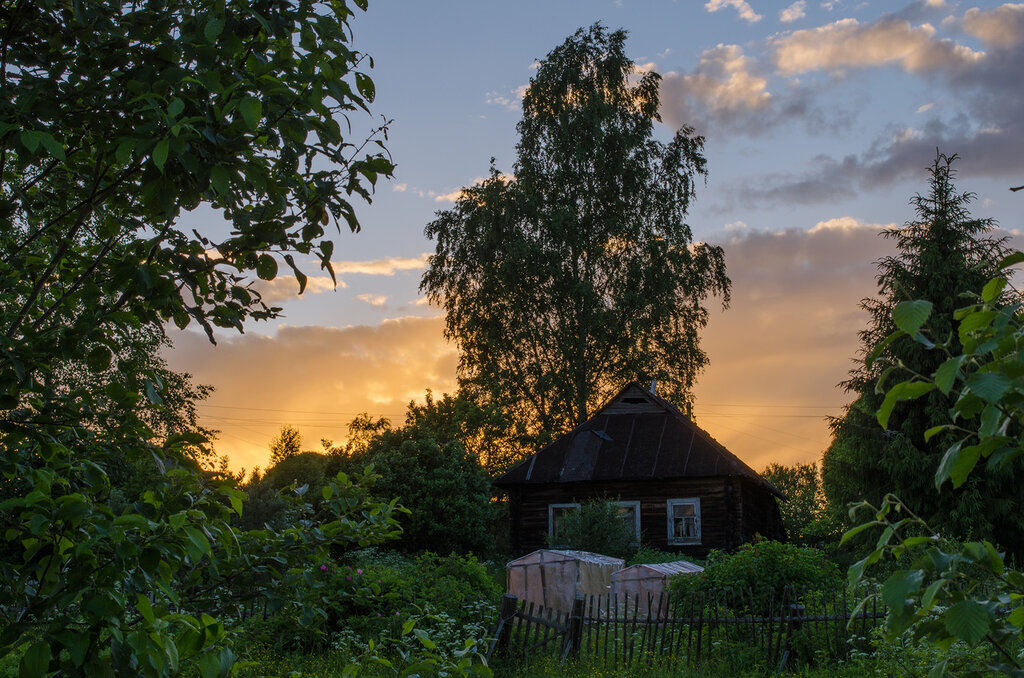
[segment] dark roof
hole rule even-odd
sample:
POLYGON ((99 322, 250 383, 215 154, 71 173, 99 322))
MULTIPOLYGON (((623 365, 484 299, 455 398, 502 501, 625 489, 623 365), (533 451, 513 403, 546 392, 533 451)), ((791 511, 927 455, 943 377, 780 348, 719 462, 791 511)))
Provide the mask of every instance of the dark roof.
POLYGON ((662 479, 687 477, 740 476, 748 478, 783 499, 783 494, 693 422, 675 406, 645 389, 636 382, 631 382, 588 420, 494 480, 494 484, 502 488, 526 484, 597 481, 637 481, 654 478, 662 479))

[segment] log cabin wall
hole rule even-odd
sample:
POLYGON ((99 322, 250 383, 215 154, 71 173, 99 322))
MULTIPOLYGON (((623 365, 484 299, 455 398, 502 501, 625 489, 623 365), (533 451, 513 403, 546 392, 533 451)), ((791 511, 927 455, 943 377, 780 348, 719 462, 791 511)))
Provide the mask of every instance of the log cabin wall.
POLYGON ((778 504, 774 497, 764 492, 747 479, 741 479, 743 495, 742 507, 745 516, 743 537, 743 541, 751 541, 758 535, 771 539, 784 541, 787 537, 778 504))
POLYGON ((626 501, 640 501, 641 525, 641 543, 650 547, 700 558, 705 557, 710 549, 732 550, 744 541, 744 521, 742 484, 738 478, 725 476, 660 480, 578 483, 533 484, 516 487, 509 494, 511 548, 515 557, 547 546, 549 504, 580 503, 597 498, 626 501), (668 543, 668 523, 667 500, 693 497, 700 498, 701 544, 677 545, 668 543))

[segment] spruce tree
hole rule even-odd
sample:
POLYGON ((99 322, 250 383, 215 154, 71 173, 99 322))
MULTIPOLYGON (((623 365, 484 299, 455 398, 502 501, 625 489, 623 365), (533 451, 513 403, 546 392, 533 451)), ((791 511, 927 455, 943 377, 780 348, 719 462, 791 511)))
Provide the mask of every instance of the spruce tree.
MULTIPOLYGON (((937 494, 933 480, 937 466, 950 441, 940 434, 925 443, 924 431, 948 419, 949 400, 938 392, 897 406, 886 430, 881 429, 874 415, 883 400, 884 370, 891 365, 922 374, 931 374, 944 357, 914 342, 893 342, 870 367, 862 360, 841 386, 858 397, 832 425, 834 438, 823 459, 823 485, 830 504, 840 511, 850 502, 866 499, 877 505, 884 493, 894 493, 936 529, 954 538, 989 538, 1016 553, 1024 552, 1024 530, 1019 521, 1024 475, 1017 479, 1010 470, 989 474, 977 474, 956 491, 947 484, 937 494)), ((955 309, 966 304, 963 295, 978 291, 996 272, 996 265, 1006 255, 1005 239, 993 238, 994 220, 973 218, 967 209, 975 196, 955 190, 955 157, 938 153, 930 171, 929 191, 911 198, 917 218, 901 227, 884 231, 883 236, 896 242, 896 253, 878 261, 878 294, 861 302, 870 319, 867 327, 860 333, 862 357, 869 355, 895 328, 891 310, 900 302, 924 298, 934 303, 932 322, 936 336, 952 335, 954 352, 960 349, 951 319, 955 309)))

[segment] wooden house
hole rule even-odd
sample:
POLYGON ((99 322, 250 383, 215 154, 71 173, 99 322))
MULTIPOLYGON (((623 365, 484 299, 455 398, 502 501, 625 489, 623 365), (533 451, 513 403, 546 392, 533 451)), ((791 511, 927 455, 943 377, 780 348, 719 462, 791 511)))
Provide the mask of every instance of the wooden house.
POLYGON ((730 550, 759 535, 774 539, 786 538, 777 501, 786 499, 783 494, 695 424, 675 406, 633 382, 627 385, 591 418, 494 480, 494 484, 508 494, 510 517, 510 545, 514 556, 547 546, 547 535, 554 533, 561 517, 587 500, 603 498, 619 502, 621 518, 635 531, 639 543, 655 548, 703 558, 710 549, 730 550))

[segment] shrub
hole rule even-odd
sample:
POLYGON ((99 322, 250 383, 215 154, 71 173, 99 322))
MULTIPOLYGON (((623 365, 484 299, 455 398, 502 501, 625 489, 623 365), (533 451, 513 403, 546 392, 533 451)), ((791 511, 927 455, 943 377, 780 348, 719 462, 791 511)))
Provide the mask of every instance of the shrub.
POLYGON ((842 584, 842 580, 837 566, 826 558, 825 554, 817 549, 767 540, 760 540, 744 544, 732 555, 714 550, 708 555, 704 572, 674 577, 671 583, 671 590, 675 593, 686 595, 698 592, 720 589, 751 590, 762 595, 773 594, 778 597, 787 586, 800 590, 818 590, 842 584))

